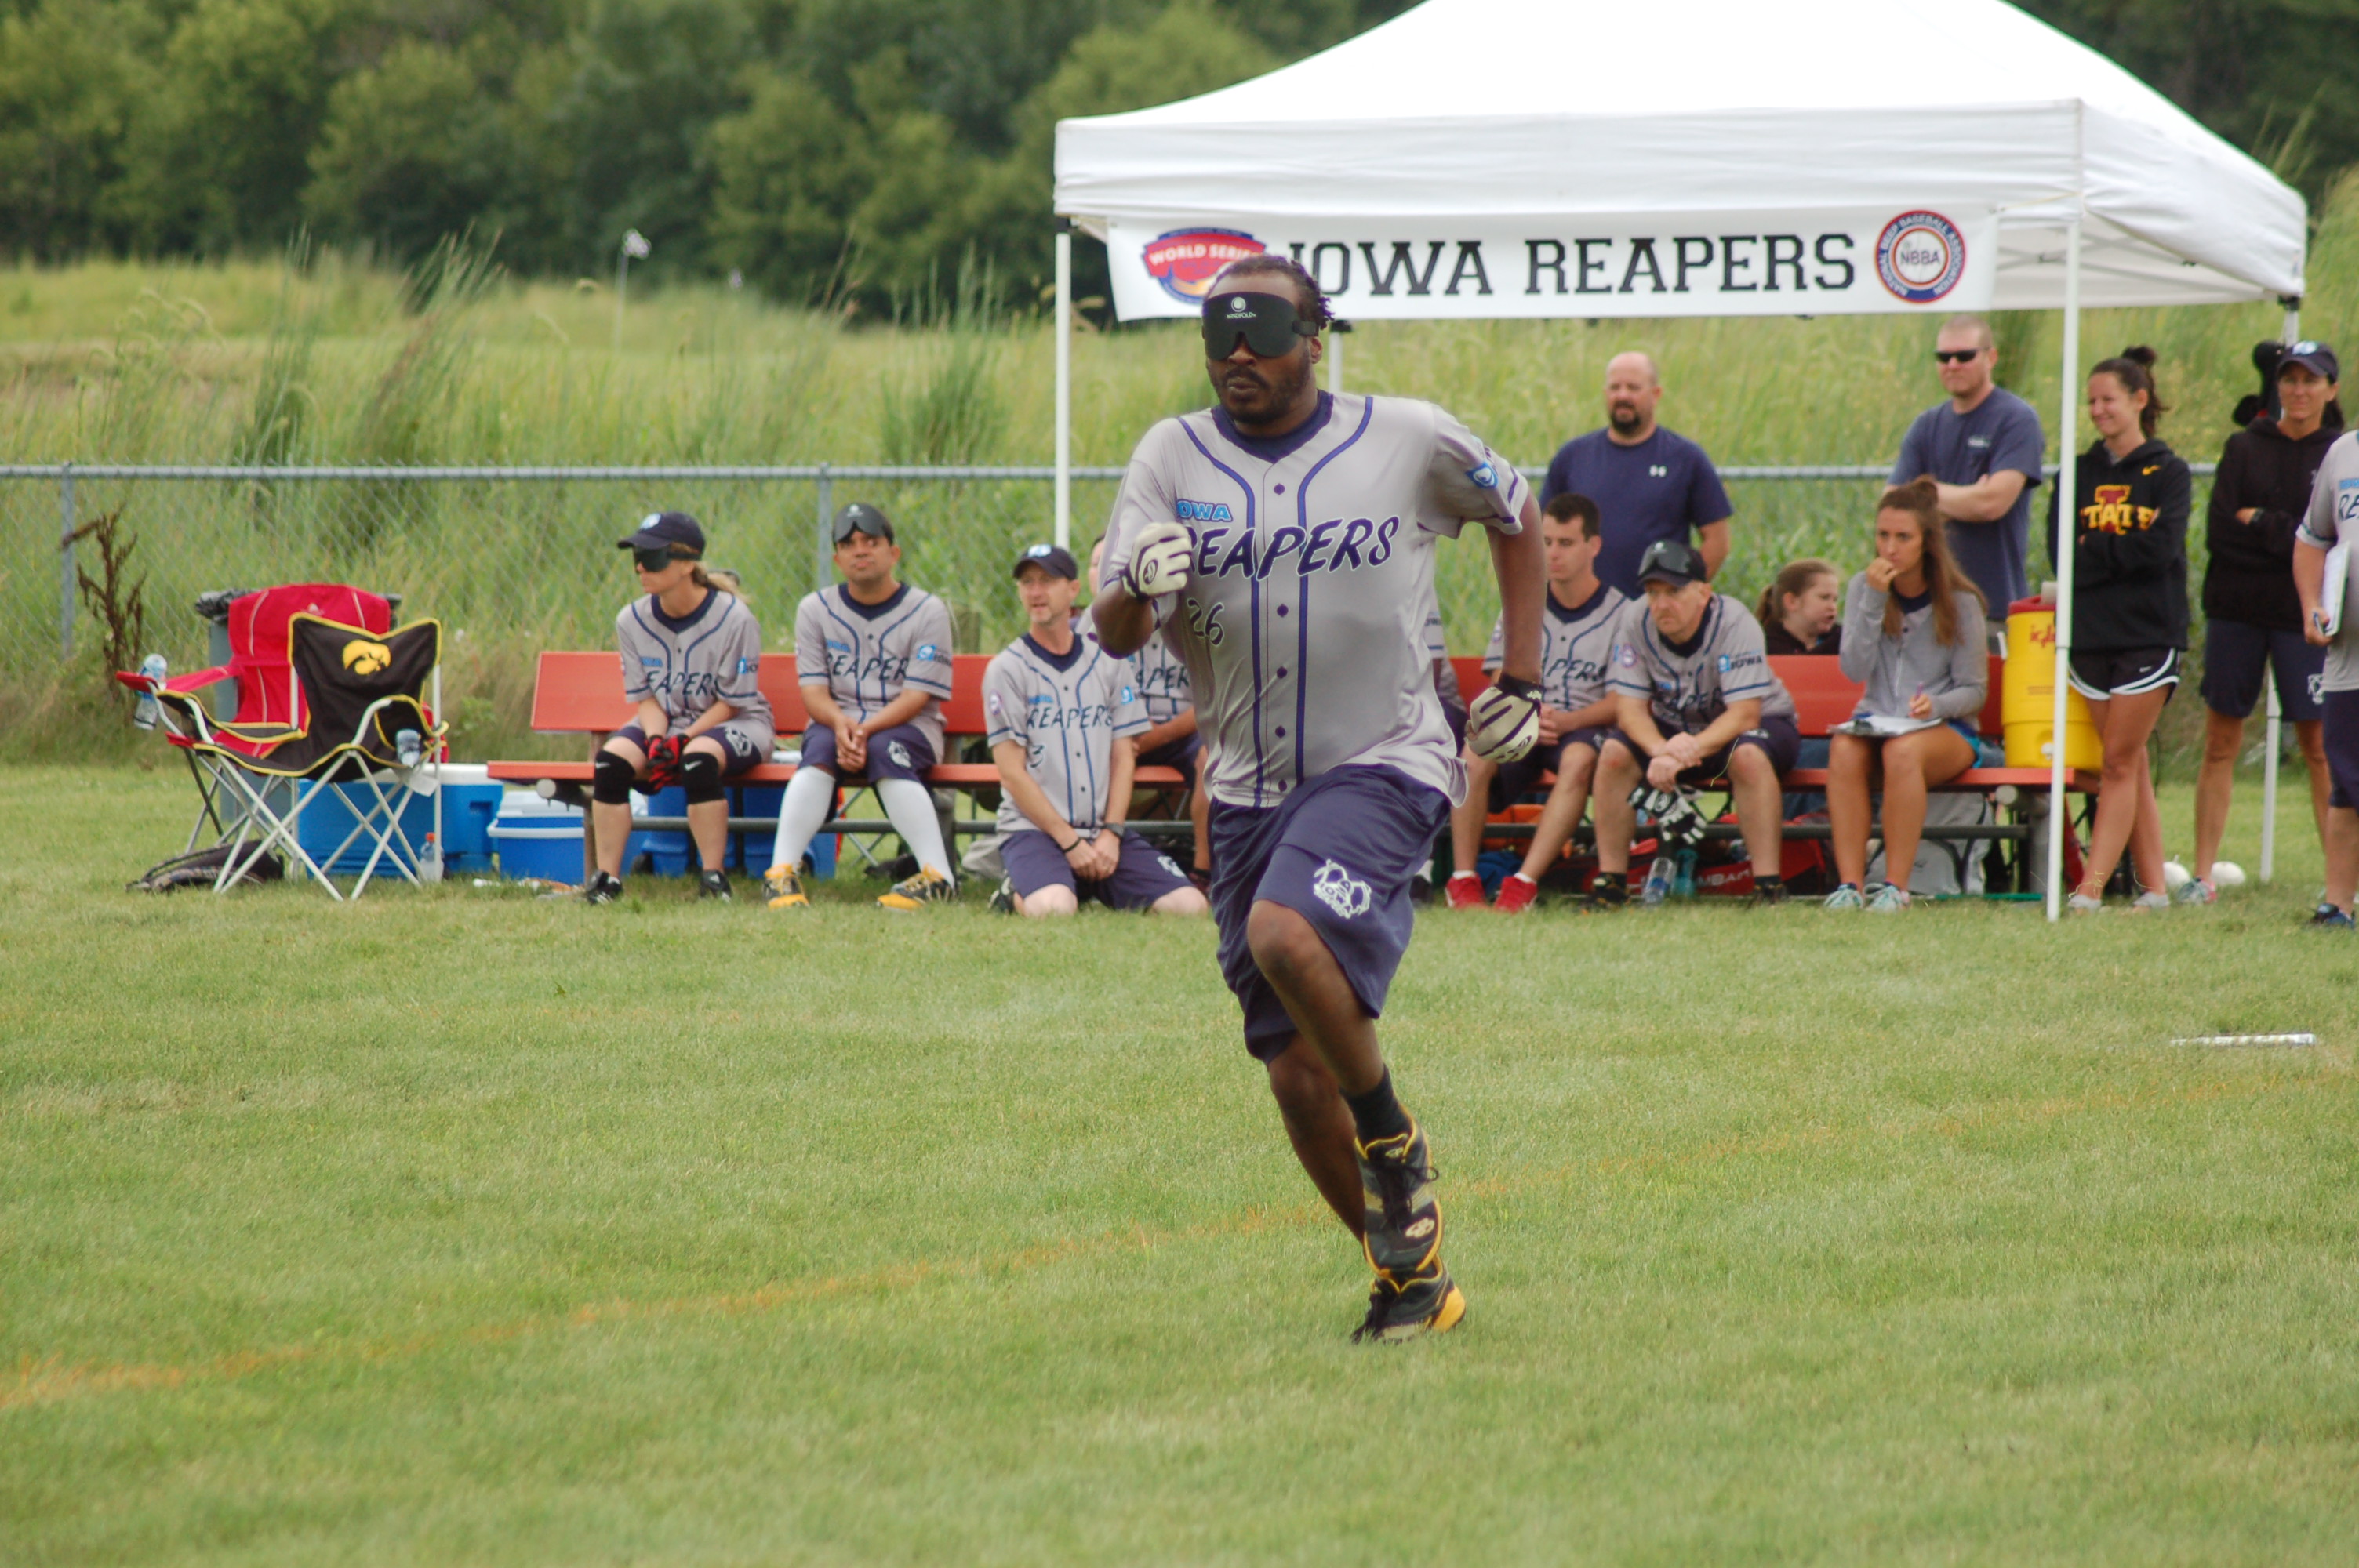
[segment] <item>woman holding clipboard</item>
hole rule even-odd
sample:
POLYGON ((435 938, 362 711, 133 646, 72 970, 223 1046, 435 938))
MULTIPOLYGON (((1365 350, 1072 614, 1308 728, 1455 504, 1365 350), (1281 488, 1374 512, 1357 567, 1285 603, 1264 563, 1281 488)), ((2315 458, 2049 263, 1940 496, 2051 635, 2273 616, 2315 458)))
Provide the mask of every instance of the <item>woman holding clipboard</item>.
POLYGON ((1934 481, 1924 476, 1884 493, 1875 520, 1876 558, 1850 583, 1839 654, 1842 672, 1865 687, 1853 719, 1831 736, 1828 806, 1839 884, 1824 902, 1825 909, 1898 913, 1909 906, 1907 887, 1887 882, 1864 890, 1868 841, 1874 823, 1872 791, 1880 773, 1883 789, 1883 834, 1887 869, 1913 866, 1926 816, 1929 789, 1960 775, 1976 762, 1975 722, 1988 695, 1985 613, 1981 593, 1950 556, 1934 481))

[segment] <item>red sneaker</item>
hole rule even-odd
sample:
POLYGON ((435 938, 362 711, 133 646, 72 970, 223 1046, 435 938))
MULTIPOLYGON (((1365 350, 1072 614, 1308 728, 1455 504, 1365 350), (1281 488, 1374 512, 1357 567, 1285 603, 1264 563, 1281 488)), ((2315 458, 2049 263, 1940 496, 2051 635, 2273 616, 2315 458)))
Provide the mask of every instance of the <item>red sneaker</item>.
POLYGON ((1454 910, 1482 908, 1485 902, 1482 884, 1478 876, 1472 872, 1455 872, 1448 880, 1445 889, 1447 906, 1454 910))
POLYGON ((1538 884, 1527 879, 1520 873, 1511 873, 1503 881, 1495 907, 1499 914, 1518 914, 1529 909, 1536 899, 1538 884))

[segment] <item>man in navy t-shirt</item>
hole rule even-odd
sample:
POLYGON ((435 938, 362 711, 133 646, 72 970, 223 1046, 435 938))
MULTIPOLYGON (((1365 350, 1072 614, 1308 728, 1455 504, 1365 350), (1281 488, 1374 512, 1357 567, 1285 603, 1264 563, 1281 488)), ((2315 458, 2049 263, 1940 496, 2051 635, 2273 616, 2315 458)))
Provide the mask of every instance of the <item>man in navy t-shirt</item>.
POLYGON ((1939 376, 1951 399, 1919 415, 1905 437, 1890 479, 1896 486, 1930 473, 1936 481, 1952 556, 1984 595, 1994 628, 2003 628, 2007 604, 2028 594, 2027 562, 2030 491, 2040 482, 2045 437, 2032 406, 1993 382, 1996 352, 1991 330, 1979 316, 1951 317, 1939 331, 1935 351, 1939 376))
POLYGON ((1608 363, 1605 391, 1609 425, 1567 442, 1553 458, 1543 482, 1542 505, 1566 492, 1583 493, 1597 502, 1603 540, 1593 568, 1598 579, 1630 597, 1638 597, 1637 568, 1648 546, 1658 540, 1693 541, 1710 571, 1716 573, 1730 549, 1731 504, 1711 460, 1698 444, 1656 424, 1656 409, 1663 392, 1652 358, 1636 351, 1617 355, 1608 363))

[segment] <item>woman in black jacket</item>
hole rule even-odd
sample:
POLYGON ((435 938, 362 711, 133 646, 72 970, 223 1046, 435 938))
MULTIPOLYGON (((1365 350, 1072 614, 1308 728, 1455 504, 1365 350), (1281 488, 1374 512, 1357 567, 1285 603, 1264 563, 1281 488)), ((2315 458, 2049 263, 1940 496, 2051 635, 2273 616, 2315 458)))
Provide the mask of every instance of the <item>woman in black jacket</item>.
POLYGON ((2208 561, 2201 595, 2208 625, 2201 693, 2206 708, 2203 752, 2196 790, 2193 892, 2181 896, 2207 903, 2216 895, 2210 879, 2230 807, 2234 761, 2243 745, 2244 724, 2262 693, 2265 675, 2274 678, 2283 716, 2290 721, 2310 773, 2313 808, 2323 832, 2329 789, 2319 691, 2326 651, 2306 643, 2292 571, 2293 535, 2309 503, 2314 476, 2343 423, 2336 398, 2340 368, 2331 347, 2306 340, 2290 346, 2277 366, 2279 415, 2261 416, 2229 438, 2223 451, 2208 509, 2208 561))
MULTIPOLYGON (((2155 389, 2152 350, 2138 346, 2094 366, 2087 383, 2088 411, 2100 439, 2079 458, 2073 503, 2074 587, 2069 680, 2087 700, 2103 741, 2104 758, 2090 852, 2070 906, 2076 912, 2100 909, 2103 891, 2126 847, 2141 887, 2136 908, 2166 907, 2161 829, 2146 744, 2177 683, 2189 628, 2185 539, 2192 499, 2188 465, 2154 436, 2163 406, 2155 389)), ((2057 556, 2057 535, 2051 518, 2050 554, 2057 556)))

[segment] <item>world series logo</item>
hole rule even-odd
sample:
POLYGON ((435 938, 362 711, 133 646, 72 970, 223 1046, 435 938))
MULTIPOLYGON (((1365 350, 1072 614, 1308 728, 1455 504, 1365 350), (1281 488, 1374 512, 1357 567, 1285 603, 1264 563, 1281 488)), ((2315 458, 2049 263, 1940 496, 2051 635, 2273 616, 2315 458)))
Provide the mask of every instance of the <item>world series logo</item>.
POLYGON ((1201 227, 1167 232, 1147 243, 1141 257, 1146 270, 1172 298, 1187 304, 1198 304, 1203 299, 1214 276, 1230 262, 1266 251, 1264 243, 1249 234, 1220 228, 1201 227))
POLYGON ((1909 304, 1933 304, 1951 292, 1962 278, 1966 262, 1966 247, 1958 228, 1943 216, 1927 210, 1902 213, 1886 225, 1878 239, 1875 255, 1876 273, 1889 293, 1909 304))

